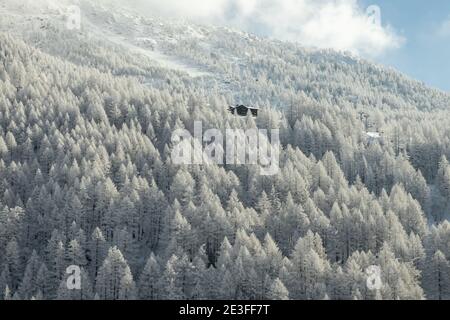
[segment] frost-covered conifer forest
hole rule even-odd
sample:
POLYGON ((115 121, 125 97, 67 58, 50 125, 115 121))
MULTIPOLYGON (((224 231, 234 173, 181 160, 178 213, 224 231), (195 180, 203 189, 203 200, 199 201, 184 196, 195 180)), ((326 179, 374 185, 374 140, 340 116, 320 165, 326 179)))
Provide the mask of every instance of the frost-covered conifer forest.
POLYGON ((450 95, 409 78, 392 69, 334 50, 307 49, 299 44, 257 37, 234 29, 142 16, 134 11, 109 7, 101 1, 80 1, 82 28, 74 31, 66 27, 65 1, 0 0, 0 299, 13 300, 45 299, 104 300, 243 299, 270 300, 343 299, 450 299, 450 95), (171 160, 173 130, 182 129, 193 131, 194 121, 201 121, 204 128, 251 128, 280 129, 281 148, 279 173, 271 176, 260 175, 256 165, 175 165, 171 160), (229 105, 248 104, 259 107, 258 117, 239 117, 228 112, 229 105), (80 266, 81 287, 74 290, 68 286, 68 266, 80 266), (368 285, 368 267, 379 266, 381 285, 375 290, 368 285))

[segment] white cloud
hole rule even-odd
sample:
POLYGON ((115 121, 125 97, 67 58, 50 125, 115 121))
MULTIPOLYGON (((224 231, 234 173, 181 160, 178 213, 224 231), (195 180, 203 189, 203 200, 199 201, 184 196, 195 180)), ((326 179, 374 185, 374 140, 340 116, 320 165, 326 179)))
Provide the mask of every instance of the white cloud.
POLYGON ((222 16, 228 0, 128 0, 132 3, 134 2, 145 6, 152 14, 199 19, 207 19, 210 17, 217 17, 222 16))
POLYGON ((188 0, 164 0, 137 0, 144 3, 153 11, 159 14, 176 15, 212 23, 217 23, 234 26, 248 31, 262 34, 283 40, 295 41, 307 46, 351 51, 355 53, 367 56, 377 56, 390 49, 399 47, 404 40, 390 27, 376 23, 366 14, 366 10, 360 7, 357 0, 188 0))
MULTIPOLYGON (((366 8, 362 8, 358 0, 87 0, 89 1, 125 3, 138 8, 140 12, 171 17, 181 17, 200 22, 230 26, 253 33, 283 40, 298 42, 305 46, 351 51, 356 54, 371 57, 379 56, 388 50, 400 47, 405 40, 388 25, 382 25, 376 5, 372 15, 367 15, 366 8)), ((439 35, 450 35, 450 18, 443 23, 439 31, 439 35)), ((54 3, 62 0, 6 0, 10 2, 54 3)), ((78 0, 64 0, 77 2, 78 0)))
POLYGON ((370 57, 377 56, 390 49, 398 48, 405 41, 389 26, 384 26, 368 15, 365 9, 361 7, 357 0, 163 0, 127 0, 133 3, 139 3, 145 5, 148 10, 156 14, 189 18, 199 21, 224 25, 240 28, 247 31, 272 37, 283 40, 295 41, 307 46, 344 50, 370 57))

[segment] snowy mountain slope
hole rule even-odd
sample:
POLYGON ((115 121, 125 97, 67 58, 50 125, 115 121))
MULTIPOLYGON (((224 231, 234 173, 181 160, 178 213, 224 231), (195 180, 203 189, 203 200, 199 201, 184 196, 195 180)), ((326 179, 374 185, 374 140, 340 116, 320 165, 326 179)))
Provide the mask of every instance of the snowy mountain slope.
MULTIPOLYGON (((158 65, 168 69, 177 70, 188 74, 193 77, 204 76, 206 72, 177 60, 177 58, 166 55, 155 47, 156 41, 148 37, 138 37, 138 30, 142 27, 136 21, 139 17, 123 13, 119 15, 111 14, 103 7, 87 1, 81 3, 75 2, 81 7, 83 31, 79 32, 75 29, 72 33, 79 33, 80 41, 90 39, 102 40, 118 46, 123 50, 146 56, 158 65), (130 32, 133 36, 129 36, 130 32)), ((24 1, 3 3, 0 9, 2 20, 1 24, 4 31, 10 31, 18 35, 27 37, 30 41, 37 41, 33 38, 38 33, 48 35, 50 29, 64 31, 65 24, 70 1, 63 3, 57 1, 47 0, 42 3, 24 1)), ((44 49, 44 39, 39 39, 39 46, 44 49)))
POLYGON ((2 6, 0 29, 13 32, 33 42, 42 50, 65 57, 67 53, 60 41, 71 39, 74 47, 87 46, 111 47, 121 56, 133 55, 138 66, 139 59, 170 70, 182 72, 193 78, 207 78, 194 80, 209 90, 217 90, 239 103, 248 103, 286 108, 302 93, 315 101, 325 100, 332 105, 352 105, 356 108, 371 107, 395 109, 412 108, 420 110, 445 109, 450 105, 450 95, 427 87, 396 72, 346 54, 323 50, 304 49, 299 45, 259 38, 245 33, 221 27, 201 26, 185 21, 169 21, 154 17, 147 17, 128 8, 105 2, 80 1, 82 29, 78 32, 65 30, 64 5, 56 1, 46 0, 40 11, 17 11, 17 4, 25 0, 20 0, 12 6, 2 6))
POLYGON ((199 26, 189 22, 144 18, 123 8, 81 2, 84 22, 78 32, 65 28, 64 7, 48 8, 49 2, 35 10, 14 7, 20 2, 11 1, 0 9, 0 126, 0 299, 164 299, 390 299, 449 298, 450 278, 433 276, 443 270, 450 273, 450 225, 446 219, 450 210, 450 160, 449 96, 393 71, 343 53, 305 49, 298 45, 266 39, 224 28, 199 26), (203 128, 280 129, 279 173, 263 177, 255 165, 177 165, 172 162, 173 132, 184 127, 192 133, 194 121, 202 121, 203 128), (373 265, 380 266, 384 280, 382 292, 368 291, 364 270, 373 265), (67 265, 83 266, 82 291, 68 290, 64 270, 67 265), (237 117, 227 111, 230 104, 239 102, 262 106, 258 117, 237 117))

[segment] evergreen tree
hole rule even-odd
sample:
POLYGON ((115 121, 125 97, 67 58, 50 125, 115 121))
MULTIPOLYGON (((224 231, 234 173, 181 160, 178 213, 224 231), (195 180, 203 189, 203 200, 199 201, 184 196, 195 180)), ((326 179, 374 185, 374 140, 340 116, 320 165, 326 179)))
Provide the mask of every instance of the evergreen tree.
POLYGON ((450 300, 450 265, 448 261, 444 255, 441 251, 437 251, 428 263, 423 277, 422 282, 426 291, 426 295, 428 299, 437 300, 450 300))
POLYGON ((117 300, 129 298, 132 298, 134 293, 134 285, 131 271, 125 259, 120 251, 117 247, 109 248, 108 254, 100 269, 99 269, 96 281, 96 293, 99 295, 100 299, 109 300, 117 300))
POLYGON ((140 276, 138 283, 139 298, 145 300, 155 300, 159 298, 161 293, 160 280, 162 275, 160 266, 153 252, 148 259, 146 264, 140 276))
POLYGON ((289 300, 289 293, 288 291, 282 282, 277 278, 278 279, 275 279, 270 287, 269 292, 268 298, 272 300, 289 300))

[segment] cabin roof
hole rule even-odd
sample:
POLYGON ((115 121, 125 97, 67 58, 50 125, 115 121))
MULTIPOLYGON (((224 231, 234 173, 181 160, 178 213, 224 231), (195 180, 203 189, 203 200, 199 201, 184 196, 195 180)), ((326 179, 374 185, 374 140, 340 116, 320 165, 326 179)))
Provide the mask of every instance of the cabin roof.
POLYGON ((255 117, 257 117, 258 116, 259 108, 252 107, 248 107, 244 105, 240 104, 242 105, 232 106, 231 107, 230 105, 229 110, 232 114, 236 114, 240 116, 245 116, 249 114, 249 113, 255 117))
POLYGON ((244 105, 242 104, 238 104, 240 105, 232 106, 232 108, 243 108, 255 110, 259 110, 259 107, 249 106, 244 105))

